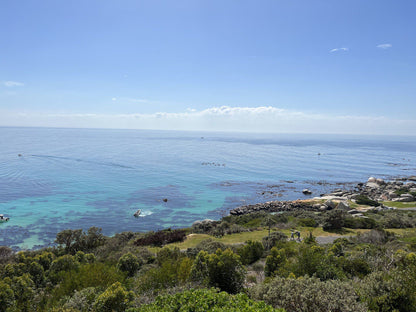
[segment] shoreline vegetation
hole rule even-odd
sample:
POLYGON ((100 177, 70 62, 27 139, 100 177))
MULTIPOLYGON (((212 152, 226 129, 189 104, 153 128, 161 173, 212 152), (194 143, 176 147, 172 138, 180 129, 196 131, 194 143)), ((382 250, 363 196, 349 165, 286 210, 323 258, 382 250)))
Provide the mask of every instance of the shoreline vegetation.
POLYGON ((229 215, 217 220, 195 221, 191 227, 182 229, 169 229, 148 233, 123 232, 110 237, 104 236, 99 228, 93 227, 88 230, 65 230, 57 234, 54 247, 16 252, 6 246, 0 246, 0 311, 249 311, 309 312, 318 311, 416 311, 416 181, 416 176, 388 181, 371 177, 364 183, 359 183, 351 189, 338 189, 311 199, 290 201, 273 201, 233 208, 229 215))

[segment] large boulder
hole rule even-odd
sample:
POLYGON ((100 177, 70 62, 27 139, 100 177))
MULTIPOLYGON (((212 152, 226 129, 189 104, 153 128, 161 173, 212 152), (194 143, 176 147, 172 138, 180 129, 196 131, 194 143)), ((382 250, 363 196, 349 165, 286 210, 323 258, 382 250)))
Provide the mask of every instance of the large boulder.
POLYGON ((376 178, 372 177, 368 178, 368 181, 366 182, 372 183, 376 183, 376 178))
POLYGON ((351 209, 348 203, 349 202, 343 201, 341 201, 337 206, 336 208, 341 210, 348 211, 351 209))
POLYGON ((376 183, 379 185, 384 185, 385 183, 385 181, 383 179, 379 178, 377 180, 376 178, 376 183))
POLYGON ((405 202, 411 202, 415 201, 414 195, 413 197, 411 194, 403 194, 398 198, 397 198, 392 201, 405 202))
POLYGON ((331 200, 327 200, 324 204, 327 208, 328 206, 328 209, 335 209, 337 205, 337 203, 331 200))
POLYGON ((390 199, 394 199, 398 197, 400 197, 394 192, 390 192, 389 191, 388 196, 390 199))

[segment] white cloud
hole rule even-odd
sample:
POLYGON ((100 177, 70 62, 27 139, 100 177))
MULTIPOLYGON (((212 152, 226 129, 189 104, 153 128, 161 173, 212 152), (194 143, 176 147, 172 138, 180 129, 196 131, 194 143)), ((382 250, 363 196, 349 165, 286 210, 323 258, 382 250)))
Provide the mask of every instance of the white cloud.
POLYGON ((349 51, 349 48, 342 47, 340 48, 335 48, 329 51, 330 53, 342 51, 349 51))
POLYGON ((3 84, 3 85, 7 87, 15 87, 24 86, 24 83, 19 82, 15 81, 5 81, 1 83, 3 84))
POLYGON ((60 127, 103 128, 146 129, 175 130, 232 131, 288 133, 329 133, 364 134, 401 134, 416 133, 416 120, 402 120, 385 117, 332 115, 326 114, 314 114, 298 111, 294 111, 273 107, 234 107, 225 106, 221 107, 212 107, 201 111, 191 110, 175 113, 159 112, 151 114, 119 114, 115 115, 105 114, 49 114, 29 113, 23 114, 0 112, 0 126, 37 126, 60 127))
POLYGON ((117 99, 118 98, 114 97, 113 96, 112 101, 117 101, 117 99))
POLYGON ((127 98, 123 98, 121 99, 129 102, 138 103, 147 103, 150 101, 146 99, 127 98))
POLYGON ((386 43, 384 44, 380 44, 376 46, 377 48, 384 49, 388 49, 392 47, 392 44, 386 43))

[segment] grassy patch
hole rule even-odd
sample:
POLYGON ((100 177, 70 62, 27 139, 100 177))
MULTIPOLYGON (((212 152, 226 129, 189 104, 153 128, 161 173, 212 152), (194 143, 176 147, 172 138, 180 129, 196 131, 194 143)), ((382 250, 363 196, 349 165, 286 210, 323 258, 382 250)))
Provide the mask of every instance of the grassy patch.
POLYGON ((383 204, 390 207, 399 208, 411 208, 416 207, 416 202, 400 202, 384 201, 383 204))
POLYGON ((392 232, 397 235, 402 236, 412 236, 416 235, 416 228, 402 228, 400 229, 386 229, 386 231, 392 232))
MULTIPOLYGON (((263 237, 268 236, 268 229, 255 231, 238 233, 234 234, 226 235, 220 238, 205 234, 192 234, 188 235, 185 241, 178 243, 172 243, 165 246, 172 248, 177 247, 182 250, 195 247, 202 241, 206 239, 210 238, 216 241, 226 244, 239 244, 244 243, 249 240, 256 241, 261 241, 263 237)), ((316 228, 308 227, 297 227, 296 230, 300 231, 302 239, 308 236, 311 231, 314 237, 321 236, 341 236, 341 234, 355 235, 359 233, 364 233, 370 230, 354 229, 345 229, 345 233, 335 233, 324 231, 321 226, 316 228)), ((277 230, 286 234, 289 238, 292 231, 287 229, 283 230, 277 229, 277 230)), ((152 247, 148 249, 152 252, 157 252, 160 248, 152 247)))

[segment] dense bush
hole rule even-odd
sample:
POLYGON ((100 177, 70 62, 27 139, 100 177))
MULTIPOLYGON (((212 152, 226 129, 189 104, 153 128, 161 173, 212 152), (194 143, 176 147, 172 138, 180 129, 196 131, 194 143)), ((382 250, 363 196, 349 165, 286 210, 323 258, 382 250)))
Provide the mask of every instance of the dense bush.
POLYGON ((127 273, 127 275, 131 277, 132 276, 137 272, 143 263, 143 260, 130 253, 126 253, 126 254, 122 256, 119 260, 117 264, 117 268, 121 271, 127 273))
POLYGON ((201 282, 210 287, 215 287, 232 294, 238 293, 242 289, 245 275, 245 269, 242 264, 239 256, 233 253, 229 248, 224 251, 218 249, 215 254, 209 254, 204 251, 199 252, 195 260, 191 270, 191 276, 193 280, 201 282))
POLYGON ((252 289, 252 299, 262 300, 276 308, 283 308, 290 312, 331 312, 335 311, 340 312, 362 312, 367 311, 366 306, 358 301, 358 297, 351 284, 352 283, 331 280, 323 282, 314 277, 305 277, 296 279, 290 278, 275 277, 268 283, 262 285, 256 286, 252 289))
POLYGON ((65 230, 58 233, 55 241, 60 247, 64 248, 65 252, 66 253, 74 254, 78 251, 88 252, 101 245, 105 243, 105 237, 101 232, 101 228, 92 227, 85 233, 82 229, 72 230, 65 230))
POLYGON ((118 282, 110 286, 101 294, 97 297, 93 306, 95 312, 100 312, 125 311, 128 307, 134 296, 133 292, 129 292, 118 282))
POLYGON ((367 217, 363 218, 355 217, 346 217, 344 220, 344 225, 346 228, 357 229, 373 229, 378 227, 377 221, 372 218, 367 217))
POLYGON ((245 245, 244 245, 238 249, 238 253, 240 256, 241 262, 246 265, 251 264, 258 260, 262 257, 264 249, 262 243, 254 241, 248 240, 250 241, 247 241, 245 245))
POLYGON ((264 247, 264 249, 269 250, 273 247, 276 246, 277 243, 282 242, 286 242, 288 238, 284 233, 278 231, 270 233, 270 236, 263 237, 262 239, 262 243, 264 247))
POLYGON ((395 270, 391 272, 375 272, 369 275, 357 284, 357 290, 362 300, 367 303, 370 311, 389 311, 412 312, 416 311, 416 295, 414 291, 415 287, 415 272, 411 275, 405 275, 399 271, 395 270))
POLYGON ((257 302, 250 299, 245 294, 231 295, 224 292, 219 293, 213 289, 202 289, 200 290, 193 290, 187 291, 173 295, 163 296, 158 296, 154 303, 147 305, 145 305, 137 309, 130 309, 129 312, 173 312, 177 311, 186 312, 223 312, 256 312, 260 311, 269 312, 284 312, 283 308, 278 310, 262 302, 257 302))
POLYGON ((135 245, 140 246, 146 246, 150 245, 157 246, 162 246, 166 244, 183 241, 186 237, 186 230, 181 229, 174 230, 169 229, 156 232, 151 232, 147 234, 142 238, 140 238, 135 241, 135 245))
POLYGON ((355 199, 356 203, 360 205, 365 205, 372 206, 376 207, 380 205, 377 201, 372 200, 366 196, 364 195, 358 195, 355 199))
POLYGON ((328 213, 324 221, 323 226, 323 230, 327 231, 340 230, 344 226, 346 217, 346 213, 343 211, 338 209, 334 209, 328 213))
POLYGON ((270 252, 270 255, 267 256, 266 261, 265 267, 264 272, 265 270, 265 276, 269 277, 271 276, 275 276, 282 272, 282 267, 286 264, 287 260, 284 250, 279 250, 275 247, 273 247, 270 252))

